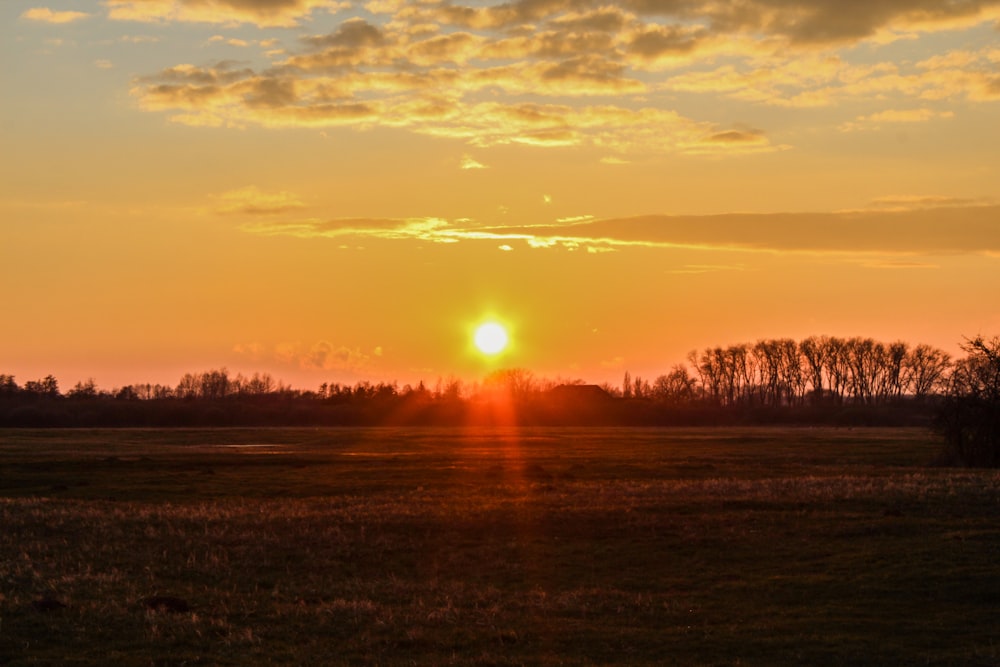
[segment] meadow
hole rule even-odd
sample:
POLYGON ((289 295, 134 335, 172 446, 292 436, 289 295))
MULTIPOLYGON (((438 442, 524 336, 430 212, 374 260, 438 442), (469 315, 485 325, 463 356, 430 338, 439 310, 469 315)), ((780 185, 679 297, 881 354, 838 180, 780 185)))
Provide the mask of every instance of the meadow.
POLYGON ((200 429, 0 430, 0 665, 998 665, 1000 656, 1000 473, 934 466, 941 444, 924 429, 761 428, 738 429, 534 428, 200 429))

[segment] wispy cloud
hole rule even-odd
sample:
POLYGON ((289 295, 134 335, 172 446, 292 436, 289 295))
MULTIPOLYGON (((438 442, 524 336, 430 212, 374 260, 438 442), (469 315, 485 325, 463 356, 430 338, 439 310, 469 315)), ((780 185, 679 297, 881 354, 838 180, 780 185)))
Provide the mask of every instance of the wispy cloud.
POLYGON ((461 160, 459 168, 463 170, 476 170, 487 169, 488 166, 471 157, 470 155, 464 155, 461 160))
POLYGON ((845 123, 839 128, 843 131, 851 131, 877 128, 883 124, 905 124, 924 123, 939 119, 950 119, 954 117, 954 111, 937 111, 926 108, 900 110, 890 109, 864 116, 858 116, 855 121, 845 123))
POLYGON ((367 352, 358 347, 350 347, 331 343, 325 340, 313 343, 291 342, 281 342, 274 345, 265 345, 258 342, 238 343, 232 348, 235 353, 254 362, 271 361, 308 370, 347 371, 360 371, 369 369, 374 361, 384 353, 381 347, 376 347, 367 352))
POLYGON ((995 202, 982 198, 964 198, 934 195, 891 195, 874 199, 867 210, 895 211, 899 212, 926 209, 953 207, 957 208, 989 206, 995 202))
POLYGON ((368 367, 373 356, 356 347, 336 346, 326 341, 320 341, 307 347, 299 344, 280 344, 276 351, 277 355, 282 361, 296 363, 302 368, 322 370, 360 370, 368 367))
POLYGON ((739 264, 734 265, 714 264, 686 264, 679 267, 667 270, 669 273, 678 274, 699 274, 734 271, 744 271, 746 266, 739 264))
POLYGON ((21 13, 21 18, 28 20, 53 24, 64 24, 79 21, 87 18, 91 15, 85 12, 73 11, 58 11, 48 8, 41 7, 37 8, 30 8, 21 13))
POLYGON ((161 41, 161 38, 156 36, 142 35, 126 35, 119 38, 122 42, 135 44, 148 43, 155 43, 161 41))
MULTIPOLYGON (((242 229, 254 234, 326 238, 372 238, 388 240, 417 240, 436 243, 488 241, 515 248, 519 243, 535 249, 558 248, 600 251, 638 247, 769 253, 908 255, 980 254, 1000 252, 1000 206, 957 206, 953 207, 833 213, 738 214, 710 216, 648 216, 618 219, 569 218, 551 225, 517 226, 488 226, 469 221, 449 221, 441 218, 389 219, 311 220, 247 224, 242 229)), ((740 264, 682 266, 678 271, 697 272, 738 269, 740 264)))
POLYGON ((560 218, 556 220, 557 223, 565 225, 571 225, 590 221, 594 219, 593 215, 586 214, 582 215, 572 216, 560 218))
POLYGON ((941 268, 936 264, 925 262, 899 261, 874 261, 861 264, 867 268, 890 270, 912 270, 916 269, 920 270, 935 269, 941 268))
POLYGON ((303 204, 295 194, 285 191, 267 193, 254 186, 248 186, 243 188, 223 193, 214 197, 216 201, 215 212, 225 214, 270 215, 285 213, 304 208, 303 204))
POLYGON ((227 24, 249 23, 262 27, 293 27, 307 20, 316 11, 334 12, 348 7, 349 3, 331 0, 104 0, 111 20, 150 22, 166 22, 170 21, 227 24))
POLYGON ((250 42, 246 40, 235 38, 228 38, 222 35, 214 35, 208 39, 208 43, 212 44, 221 43, 228 44, 226 45, 243 48, 250 46, 250 42))

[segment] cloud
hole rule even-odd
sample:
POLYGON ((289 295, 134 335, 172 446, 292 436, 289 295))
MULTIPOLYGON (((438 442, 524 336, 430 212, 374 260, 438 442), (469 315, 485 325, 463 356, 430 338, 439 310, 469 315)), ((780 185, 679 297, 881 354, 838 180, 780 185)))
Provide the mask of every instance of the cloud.
POLYGON ((625 359, 623 356, 616 356, 611 359, 601 361, 600 364, 602 368, 613 370, 620 369, 624 367, 625 359))
POLYGON ((357 347, 338 346, 324 340, 310 344, 304 344, 300 342, 282 342, 270 347, 255 342, 248 344, 237 344, 233 349, 236 353, 247 357, 254 361, 273 359, 283 364, 293 365, 306 370, 349 371, 363 370, 370 367, 373 357, 382 357, 382 347, 375 347, 369 354, 357 347))
POLYGON ((939 118, 950 118, 954 117, 954 113, 949 111, 943 112, 923 108, 921 109, 897 110, 888 110, 873 114, 867 117, 860 117, 859 120, 865 120, 871 122, 908 123, 914 123, 925 122, 932 119, 939 118))
POLYGON ((238 343, 234 345, 233 352, 240 355, 248 357, 255 361, 260 360, 264 355, 265 349, 263 345, 257 342, 252 342, 248 343, 238 343))
MULTIPOLYGON (((709 216, 646 216, 630 218, 593 220, 583 216, 548 225, 520 226, 514 225, 488 226, 469 221, 450 221, 439 218, 387 219, 310 220, 248 224, 242 229, 255 234, 326 238, 368 238, 449 243, 485 241, 513 247, 523 243, 532 248, 594 249, 593 252, 640 247, 746 252, 854 255, 931 255, 1000 253, 1000 205, 971 205, 931 206, 930 200, 905 210, 874 210, 834 213, 736 214, 709 216)), ((705 265, 685 268, 686 272, 705 272, 705 265)), ((727 271, 740 266, 726 263, 727 271)), ((724 265, 712 265, 714 271, 724 265)))
POLYGON ((790 0, 778 3, 768 0, 749 0, 737 3, 712 3, 695 0, 629 0, 623 5, 643 15, 670 16, 688 16, 697 21, 708 23, 717 30, 735 34, 753 34, 777 38, 792 47, 811 47, 858 43, 866 41, 885 42, 906 34, 963 28, 994 20, 1000 13, 996 0, 973 0, 935 3, 924 0, 901 0, 846 3, 842 0, 790 0))
POLYGON ((304 204, 294 194, 284 191, 273 193, 262 192, 255 186, 248 186, 243 188, 223 193, 215 197, 217 204, 214 211, 221 214, 270 215, 285 213, 304 208, 304 204))
POLYGON ((954 52, 945 57, 935 57, 915 63, 907 61, 853 64, 838 54, 808 53, 795 57, 759 55, 741 63, 688 71, 667 77, 660 86, 665 90, 702 94, 714 94, 744 101, 786 108, 833 107, 843 100, 865 101, 898 98, 926 101, 963 99, 985 101, 1000 98, 1000 90, 995 90, 997 78, 992 48, 986 48, 973 52, 954 52))
POLYGON ((249 23, 262 27, 294 27, 306 20, 317 10, 336 11, 344 8, 346 4, 333 0, 104 0, 111 20, 150 22, 166 22, 170 21, 227 24, 249 23))
MULTIPOLYGON (((921 0, 882 0, 845 6, 842 0, 745 0, 736 4, 701 0, 630 0, 612 4, 599 0, 514 0, 502 3, 455 3, 448 0, 371 0, 363 5, 368 13, 336 21, 328 30, 300 37, 295 48, 268 51, 269 64, 251 69, 231 64, 179 64, 135 80, 131 91, 142 110, 167 113, 173 122, 195 126, 235 127, 393 128, 461 142, 477 148, 516 145, 544 148, 589 147, 621 157, 643 154, 743 155, 787 149, 772 129, 718 125, 682 115, 673 108, 681 94, 793 109, 836 107, 848 101, 882 106, 836 120, 845 131, 887 124, 948 118, 955 100, 982 102, 1000 99, 999 50, 994 47, 929 54, 925 59, 879 61, 880 46, 895 40, 1000 21, 1000 0, 965 0, 940 4, 921 0)), ((329 0, 106 0, 111 18, 284 26, 305 25, 318 13, 340 11, 346 4, 329 0)), ((245 42, 220 36, 211 39, 240 45, 245 42)))
POLYGON ((625 48, 629 54, 637 57, 642 66, 668 67, 684 64, 690 61, 692 57, 711 48, 717 48, 718 44, 709 29, 703 26, 692 27, 680 25, 666 26, 654 24, 644 26, 631 35, 625 48))
POLYGON ((54 11, 51 9, 42 7, 40 8, 30 8, 21 13, 20 18, 28 20, 53 24, 65 24, 85 19, 91 16, 87 13, 76 11, 54 11))
POLYGON ((464 155, 461 160, 460 165, 460 169, 465 170, 476 170, 487 169, 487 166, 468 155, 464 155))
MULTIPOLYGON (((617 220, 604 220, 572 227, 572 235, 596 242, 603 240, 612 245, 625 244, 767 252, 949 254, 979 254, 1000 249, 1000 227, 996 222, 1000 206, 958 206, 943 208, 922 208, 903 211, 875 211, 848 213, 808 214, 737 214, 714 216, 649 216, 617 220)), ((566 233, 566 229, 536 229, 532 231, 540 237, 566 233)))
POLYGON ((610 6, 604 1, 568 0, 516 0, 490 6, 465 6, 442 2, 427 2, 412 7, 404 3, 378 3, 386 12, 472 29, 512 29, 525 24, 564 23, 569 26, 620 30, 632 15, 648 22, 649 27, 666 26, 665 35, 652 39, 646 50, 673 48, 684 40, 671 39, 672 30, 702 28, 723 35, 751 35, 779 39, 787 46, 810 47, 871 41, 884 42, 905 34, 963 28, 996 20, 1000 14, 996 0, 973 0, 933 3, 922 0, 899 0, 844 4, 843 0, 745 0, 741 2, 707 2, 703 0, 625 0, 610 6))
POLYGON ((738 264, 734 265, 722 264, 686 264, 674 269, 670 269, 667 273, 676 274, 699 274, 734 271, 745 271, 745 266, 738 264))
POLYGON ((269 223, 249 223, 242 227, 244 231, 265 236, 294 236, 302 238, 369 238, 389 240, 419 240, 437 243, 455 243, 461 240, 478 239, 509 239, 508 235, 497 235, 490 232, 479 233, 475 228, 450 222, 440 218, 378 219, 350 218, 348 219, 283 221, 269 223))
MULTIPOLYGON (((696 153, 735 154, 778 149, 761 130, 743 131, 745 141, 736 141, 717 127, 682 117, 675 112, 646 107, 634 109, 613 105, 575 105, 522 102, 467 101, 460 96, 440 96, 433 93, 444 74, 387 73, 357 76, 351 74, 303 76, 299 72, 277 70, 262 74, 223 63, 213 66, 178 65, 135 81, 132 92, 143 110, 173 111, 172 121, 197 126, 331 127, 335 126, 407 128, 416 133, 458 140, 480 148, 511 144, 542 147, 593 146, 621 152, 696 153)), ((517 79, 517 91, 526 84, 523 79, 510 73, 489 72, 493 83, 517 79)), ((364 43, 378 38, 358 36, 352 28, 350 37, 336 36, 334 40, 364 43)), ((350 62, 354 59, 338 51, 337 62, 350 62)), ((479 80, 472 86, 477 89, 485 83, 479 80)))
POLYGON ((905 211, 923 209, 951 207, 968 207, 989 206, 991 202, 987 200, 976 198, 965 198, 942 196, 914 195, 892 195, 878 198, 872 201, 871 207, 876 210, 905 211))
POLYGON ((364 353, 358 348, 350 348, 343 346, 335 346, 325 341, 321 341, 314 344, 306 351, 298 356, 298 361, 302 367, 326 370, 355 370, 367 367, 371 359, 369 355, 364 353))
POLYGON ((120 41, 134 44, 147 43, 155 43, 161 41, 160 37, 144 35, 128 35, 119 37, 120 41))
POLYGON ((710 133, 689 145, 686 152, 691 153, 706 153, 733 152, 734 148, 742 152, 767 152, 789 148, 789 146, 773 146, 763 131, 757 129, 747 128, 716 131, 710 133))
POLYGON ((940 268, 939 265, 925 262, 899 261, 875 261, 871 262, 866 262, 861 265, 867 268, 890 270, 936 269, 940 268))
POLYGON ((891 109, 864 116, 858 116, 855 121, 842 124, 839 129, 846 132, 864 129, 877 129, 882 124, 907 124, 922 123, 938 119, 950 119, 954 117, 954 112, 948 111, 937 111, 925 108, 898 110, 891 109))
POLYGON ((729 131, 718 132, 708 137, 706 141, 710 143, 720 143, 724 144, 735 143, 754 143, 760 140, 763 134, 760 130, 749 130, 745 131, 735 130, 727 130, 729 131))
POLYGON ((208 43, 224 43, 230 46, 239 47, 241 48, 250 46, 250 42, 242 39, 234 38, 227 38, 222 35, 214 35, 208 39, 208 43))

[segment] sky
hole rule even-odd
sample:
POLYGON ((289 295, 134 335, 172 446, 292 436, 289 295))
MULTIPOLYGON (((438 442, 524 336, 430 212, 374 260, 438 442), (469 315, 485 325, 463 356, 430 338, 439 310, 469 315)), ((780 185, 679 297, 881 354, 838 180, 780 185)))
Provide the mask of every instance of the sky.
POLYGON ((544 378, 619 383, 625 371, 652 380, 696 349, 766 339, 834 335, 931 344, 957 355, 963 338, 1000 331, 1000 0, 625 0, 515 0, 505 3, 453 0, 5 0, 0 6, 0 370, 22 382, 54 374, 64 389, 91 377, 103 388, 141 382, 175 384, 183 373, 226 367, 232 374, 261 371, 302 389, 329 382, 478 380, 498 368, 525 368, 544 378), (511 344, 500 355, 484 356, 471 343, 476 325, 493 320, 506 326, 511 344))

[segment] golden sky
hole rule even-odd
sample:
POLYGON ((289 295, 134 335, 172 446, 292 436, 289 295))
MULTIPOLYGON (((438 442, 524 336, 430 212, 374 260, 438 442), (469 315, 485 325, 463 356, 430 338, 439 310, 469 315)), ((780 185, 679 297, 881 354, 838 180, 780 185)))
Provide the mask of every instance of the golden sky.
POLYGON ((1000 331, 1000 0, 744 0, 736 3, 701 0, 522 0, 504 3, 433 0, 69 0, 44 4, 11 0, 0 3, 0 371, 23 381, 54 373, 65 389, 91 376, 103 387, 146 381, 174 384, 182 373, 226 366, 232 372, 266 371, 302 389, 329 382, 477 379, 496 367, 525 367, 544 377, 619 382, 625 371, 653 380, 698 347, 824 334, 931 343, 954 353, 964 337, 1000 331), (487 360, 470 344, 474 326, 491 318, 507 325, 512 345, 500 356, 487 360))

